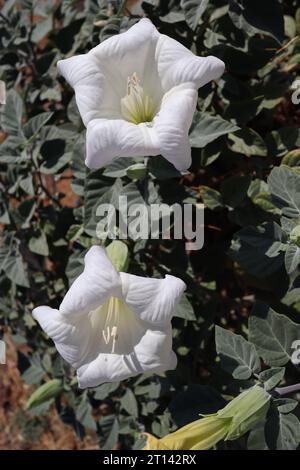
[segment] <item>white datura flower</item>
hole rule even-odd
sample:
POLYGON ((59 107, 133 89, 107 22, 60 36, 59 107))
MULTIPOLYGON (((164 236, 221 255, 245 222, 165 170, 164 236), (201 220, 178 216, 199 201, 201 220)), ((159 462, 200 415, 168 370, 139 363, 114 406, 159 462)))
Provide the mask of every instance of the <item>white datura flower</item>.
POLYGON ((191 165, 191 150, 189 142, 188 133, 196 106, 198 88, 221 76, 224 70, 224 63, 216 57, 198 57, 174 39, 159 33, 149 19, 144 18, 124 33, 111 37, 85 54, 72 57, 58 62, 58 70, 75 90, 76 101, 87 132, 86 165, 92 169, 100 168, 108 164, 117 157, 155 156, 161 154, 180 171, 186 170, 191 165))
POLYGON ((182 280, 170 275, 162 279, 145 278, 122 272, 117 272, 107 255, 105 249, 99 246, 93 246, 86 254, 84 271, 74 282, 64 298, 58 310, 45 306, 34 308, 33 315, 43 329, 53 340, 58 351, 64 359, 76 369, 80 388, 93 387, 105 382, 115 382, 146 372, 157 373, 176 368, 177 359, 172 349, 172 337, 171 320, 175 309, 186 286, 182 280))

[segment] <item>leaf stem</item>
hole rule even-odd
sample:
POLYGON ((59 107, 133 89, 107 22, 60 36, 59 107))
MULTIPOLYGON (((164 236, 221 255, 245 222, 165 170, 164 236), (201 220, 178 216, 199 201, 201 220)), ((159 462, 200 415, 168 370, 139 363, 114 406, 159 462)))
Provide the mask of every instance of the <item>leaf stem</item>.
POLYGON ((275 388, 275 390, 280 396, 288 394, 295 392, 300 391, 300 383, 297 384, 284 387, 279 387, 275 388))

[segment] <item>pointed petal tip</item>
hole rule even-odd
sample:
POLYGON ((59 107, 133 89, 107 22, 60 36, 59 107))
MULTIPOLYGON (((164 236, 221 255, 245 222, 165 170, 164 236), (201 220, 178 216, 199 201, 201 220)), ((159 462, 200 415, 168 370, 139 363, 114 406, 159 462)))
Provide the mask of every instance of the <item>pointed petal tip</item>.
POLYGON ((225 70, 225 63, 220 59, 214 56, 208 56, 207 59, 209 59, 211 63, 211 67, 214 71, 214 76, 213 80, 216 80, 220 78, 223 74, 225 70))

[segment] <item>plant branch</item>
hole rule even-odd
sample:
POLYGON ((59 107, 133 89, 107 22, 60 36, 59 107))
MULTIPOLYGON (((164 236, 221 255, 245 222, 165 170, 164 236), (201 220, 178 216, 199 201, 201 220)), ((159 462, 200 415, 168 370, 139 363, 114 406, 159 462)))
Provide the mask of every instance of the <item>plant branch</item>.
POLYGON ((295 392, 300 391, 300 383, 297 384, 284 387, 279 387, 275 388, 275 390, 280 396, 289 394, 295 392))

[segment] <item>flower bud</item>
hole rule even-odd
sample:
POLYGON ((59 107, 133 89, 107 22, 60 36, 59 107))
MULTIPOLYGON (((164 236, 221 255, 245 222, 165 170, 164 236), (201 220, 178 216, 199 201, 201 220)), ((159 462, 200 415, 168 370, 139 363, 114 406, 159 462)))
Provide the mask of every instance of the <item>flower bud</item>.
POLYGON ((199 420, 193 422, 166 436, 161 439, 156 438, 150 434, 146 434, 147 442, 144 450, 204 450, 209 449, 216 445, 220 440, 234 440, 241 436, 251 429, 266 416, 271 396, 262 388, 257 385, 243 392, 215 414, 209 415, 199 420))
POLYGON ((30 397, 27 403, 27 409, 31 409, 55 397, 62 392, 63 388, 62 381, 58 379, 54 379, 49 381, 42 385, 36 390, 33 393, 30 397))

